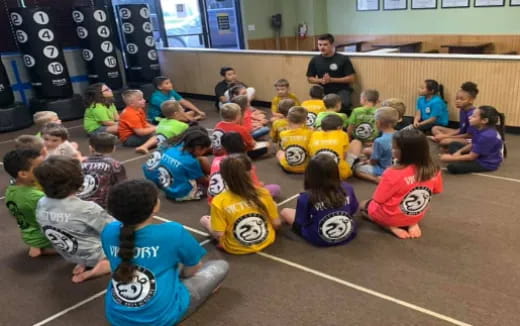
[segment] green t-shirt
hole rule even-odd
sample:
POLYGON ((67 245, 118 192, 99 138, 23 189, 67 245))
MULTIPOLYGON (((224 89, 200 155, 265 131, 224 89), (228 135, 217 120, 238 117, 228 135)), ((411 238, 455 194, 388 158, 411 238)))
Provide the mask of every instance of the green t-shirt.
POLYGON ((375 111, 378 110, 374 107, 359 107, 354 109, 350 117, 348 122, 349 126, 353 126, 353 138, 358 139, 362 141, 370 141, 375 139, 378 135, 378 131, 376 127, 375 118, 375 111))
POLYGON ((186 123, 182 122, 175 119, 170 119, 164 118, 159 120, 159 123, 156 130, 156 133, 164 135, 167 139, 177 136, 184 132, 190 126, 186 123))
POLYGON ((346 114, 344 113, 340 113, 332 111, 327 111, 325 112, 320 112, 317 117, 314 127, 316 128, 320 128, 322 120, 327 116, 333 114, 337 115, 342 118, 342 119, 344 123, 344 127, 347 127, 348 125, 348 118, 346 114))
POLYGON ((39 224, 37 223, 35 213, 38 201, 44 196, 43 192, 34 187, 14 185, 7 186, 5 198, 7 208, 16 219, 21 231, 23 241, 29 246, 39 248, 51 248, 52 245, 41 231, 39 224))
POLYGON ((117 114, 117 109, 112 103, 108 108, 104 105, 100 103, 96 103, 95 105, 87 108, 85 112, 84 119, 84 128, 87 133, 93 132, 102 126, 102 122, 109 121, 113 121, 115 122, 117 114))

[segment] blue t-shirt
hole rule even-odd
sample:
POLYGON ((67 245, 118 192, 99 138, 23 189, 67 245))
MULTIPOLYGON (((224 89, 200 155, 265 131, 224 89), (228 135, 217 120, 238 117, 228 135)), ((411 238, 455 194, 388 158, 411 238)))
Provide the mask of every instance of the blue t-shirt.
POLYGON ((204 176, 200 163, 191 153, 183 150, 183 143, 174 147, 169 148, 162 153, 159 151, 153 153, 151 158, 143 165, 142 169, 146 178, 154 182, 160 188, 165 191, 167 197, 174 199, 181 198, 187 196, 193 188, 191 180, 195 180, 204 176))
POLYGON ((466 111, 464 110, 460 110, 459 115, 459 120, 460 124, 459 133, 461 135, 465 134, 469 134, 472 138, 478 131, 479 130, 469 124, 469 118, 473 113, 476 107, 473 107, 466 111))
POLYGON ((147 119, 152 123, 157 124, 156 118, 163 117, 161 110, 161 104, 165 101, 175 99, 173 100, 179 101, 183 99, 176 91, 172 90, 166 94, 159 90, 155 90, 151 95, 148 107, 147 114, 147 119))
POLYGON ((302 237, 311 243, 317 246, 330 246, 344 244, 353 239, 356 233, 356 224, 352 217, 356 212, 358 208, 358 202, 352 186, 345 182, 342 182, 342 187, 346 195, 346 200, 344 206, 337 208, 326 208, 319 204, 312 205, 309 201, 310 196, 307 192, 300 193, 297 203, 296 214, 294 222, 302 237))
MULTIPOLYGON (((118 326, 136 326, 140 325, 169 326, 174 325, 185 315, 190 303, 190 294, 188 290, 179 278, 178 263, 188 266, 196 266, 206 252, 188 231, 183 228, 181 224, 174 222, 148 225, 136 231, 135 236, 135 252, 133 262, 137 267, 133 282, 128 284, 121 284, 112 279, 109 283, 105 299, 105 306, 106 316, 111 325, 118 326)), ((113 272, 122 261, 118 256, 120 240, 119 235, 122 223, 114 222, 106 226, 101 235, 103 249, 113 272)))
POLYGON ((432 117, 436 117, 437 119, 434 124, 437 125, 447 126, 449 121, 449 116, 447 106, 443 99, 439 95, 435 95, 428 100, 423 96, 419 97, 417 101, 417 110, 420 110, 421 114, 421 121, 427 120, 432 117))
POLYGON ((374 165, 374 174, 377 176, 381 176, 385 169, 392 165, 392 145, 393 133, 383 133, 380 137, 376 138, 373 145, 373 151, 371 157, 372 160, 376 160, 378 161, 376 165, 374 165))
POLYGON ((496 129, 492 128, 485 128, 477 131, 472 140, 472 152, 478 154, 477 162, 483 167, 491 171, 497 170, 503 160, 503 141, 500 135, 496 129))

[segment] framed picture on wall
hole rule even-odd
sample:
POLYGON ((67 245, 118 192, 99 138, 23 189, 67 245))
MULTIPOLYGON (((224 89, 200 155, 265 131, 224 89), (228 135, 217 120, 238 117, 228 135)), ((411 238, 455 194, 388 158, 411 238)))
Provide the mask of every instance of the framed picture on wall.
POLYGON ((474 2, 474 6, 477 7, 493 7, 504 6, 505 4, 505 0, 475 0, 474 2))
POLYGON ((407 4, 408 0, 383 0, 383 10, 406 10, 407 8, 407 4))
POLYGON ((444 8, 463 8, 470 7, 470 0, 441 0, 441 7, 444 8))
POLYGON ((510 6, 520 6, 520 0, 510 0, 510 6))
POLYGON ((411 0, 411 9, 436 9, 437 7, 437 0, 411 0))
POLYGON ((357 4, 356 9, 358 11, 378 11, 379 9, 379 0, 357 0, 357 4))

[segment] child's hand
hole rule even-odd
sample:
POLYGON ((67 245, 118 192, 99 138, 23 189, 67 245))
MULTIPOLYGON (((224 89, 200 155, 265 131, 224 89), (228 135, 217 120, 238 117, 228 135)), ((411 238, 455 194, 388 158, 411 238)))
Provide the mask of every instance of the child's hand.
POLYGON ((453 155, 449 154, 442 154, 439 156, 441 161, 448 162, 452 160, 453 159, 453 155))
POLYGON ((413 126, 414 128, 418 128, 420 125, 419 126, 419 121, 415 120, 414 119, 413 126))

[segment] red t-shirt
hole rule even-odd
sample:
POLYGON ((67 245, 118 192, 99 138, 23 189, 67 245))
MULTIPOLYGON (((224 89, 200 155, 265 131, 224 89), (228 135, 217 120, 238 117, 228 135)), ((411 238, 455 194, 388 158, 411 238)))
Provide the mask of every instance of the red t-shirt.
POLYGON ((236 132, 240 134, 246 146, 246 151, 251 151, 254 147, 255 142, 250 133, 244 126, 235 123, 223 121, 220 121, 215 127, 212 134, 212 141, 213 151, 215 155, 222 155, 223 151, 220 140, 223 134, 231 132, 236 132))
POLYGON ((126 141, 131 135, 135 134, 134 129, 146 128, 148 126, 145 113, 142 108, 136 108, 126 107, 122 113, 121 113, 118 127, 118 131, 119 137, 122 142, 126 141))
POLYGON ((253 112, 251 108, 249 107, 247 107, 244 112, 243 121, 243 125, 249 132, 253 131, 253 124, 252 126, 253 121, 252 116, 253 112))
MULTIPOLYGON (((212 199, 216 196, 223 192, 225 188, 224 182, 220 173, 220 164, 223 159, 227 157, 227 155, 222 155, 214 158, 212 162, 210 173, 209 184, 207 194, 208 199, 208 203, 211 203, 212 199)), ((256 172, 256 168, 253 164, 250 174, 253 182, 257 187, 262 187, 263 185, 258 179, 256 172)))
POLYGON ((428 209, 432 194, 440 193, 443 189, 442 176, 440 171, 436 176, 429 180, 422 182, 416 182, 415 177, 416 168, 412 164, 403 169, 389 168, 383 173, 381 180, 375 191, 368 208, 368 213, 375 222, 384 226, 402 227, 412 225, 418 223, 423 217, 428 209))

